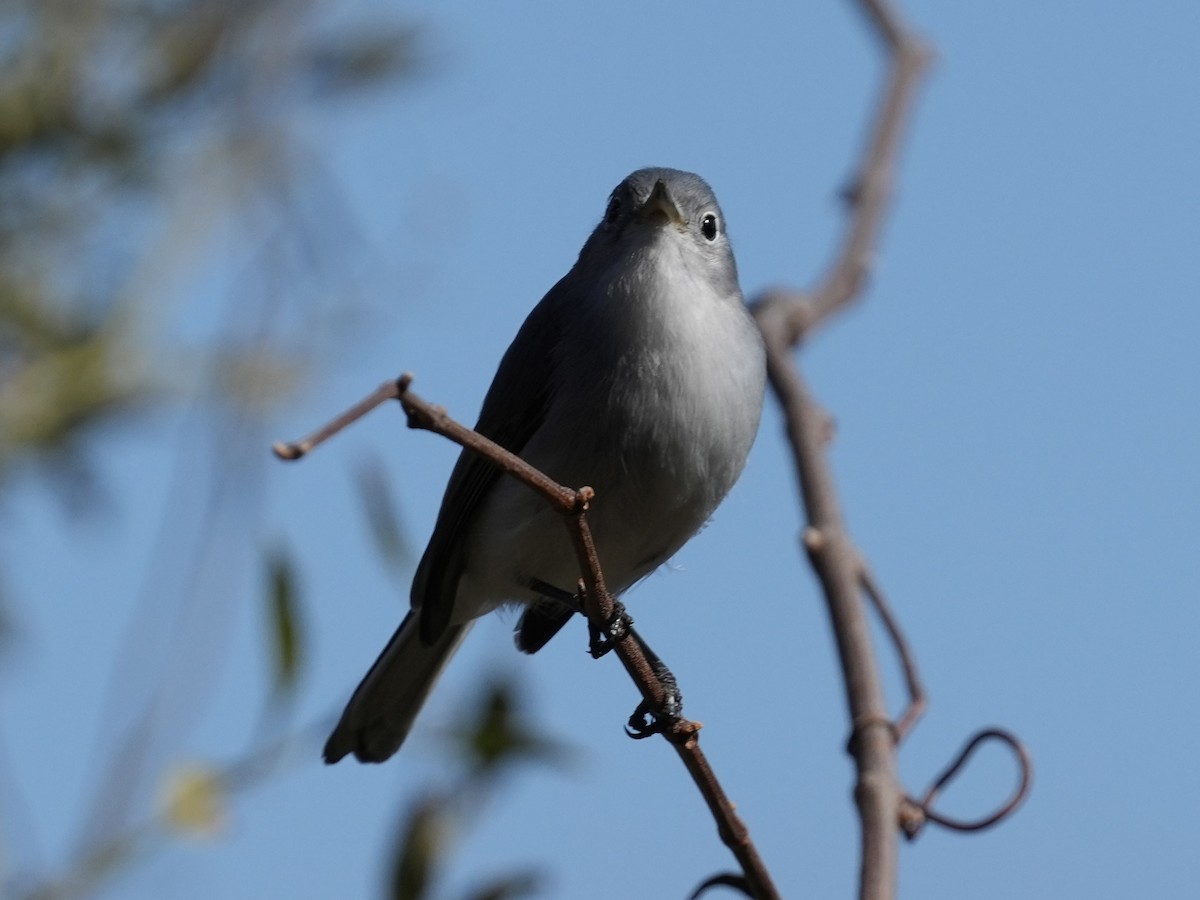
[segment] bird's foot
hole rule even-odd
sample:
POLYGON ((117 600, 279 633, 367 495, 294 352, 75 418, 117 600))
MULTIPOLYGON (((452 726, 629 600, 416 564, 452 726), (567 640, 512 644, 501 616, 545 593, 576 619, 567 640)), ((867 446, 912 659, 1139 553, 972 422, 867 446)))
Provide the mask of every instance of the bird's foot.
POLYGON ((663 691, 663 701, 657 710, 649 700, 643 700, 630 717, 626 726, 626 733, 631 739, 640 740, 654 735, 671 731, 682 716, 682 696, 675 677, 657 656, 650 655, 650 660, 657 680, 663 691))
POLYGON ((594 659, 598 659, 612 650, 617 642, 628 636, 632 630, 633 620, 622 603, 614 601, 611 615, 607 621, 602 627, 598 628, 589 623, 589 633, 590 637, 589 652, 594 659))

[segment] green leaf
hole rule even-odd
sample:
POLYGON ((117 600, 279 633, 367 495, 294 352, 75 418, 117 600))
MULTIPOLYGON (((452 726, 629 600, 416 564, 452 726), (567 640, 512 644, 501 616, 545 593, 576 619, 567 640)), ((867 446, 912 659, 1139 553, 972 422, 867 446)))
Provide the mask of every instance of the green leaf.
POLYGON ((397 839, 390 868, 390 881, 387 896, 393 900, 421 900, 428 896, 430 884, 445 851, 447 826, 446 817, 446 798, 435 794, 415 803, 397 839))
POLYGON ((462 723, 453 731, 459 747, 475 778, 490 779, 514 763, 534 760, 555 765, 565 765, 572 756, 568 747, 540 733, 524 712, 522 698, 515 682, 496 676, 482 690, 478 706, 464 715, 462 723))
POLYGON ((469 895, 469 900, 518 900, 518 898, 530 897, 538 893, 541 886, 541 879, 537 872, 530 871, 524 871, 501 877, 483 886, 469 895))
POLYGON ((401 524, 394 497, 383 466, 377 457, 369 457, 360 462, 355 469, 354 478, 361 497, 369 529, 381 558, 396 575, 411 562, 411 552, 401 524))
POLYGON ((294 567, 290 559, 281 550, 267 556, 267 588, 266 597, 270 626, 269 630, 273 660, 273 692, 277 697, 290 693, 294 687, 301 669, 303 654, 302 627, 294 567))

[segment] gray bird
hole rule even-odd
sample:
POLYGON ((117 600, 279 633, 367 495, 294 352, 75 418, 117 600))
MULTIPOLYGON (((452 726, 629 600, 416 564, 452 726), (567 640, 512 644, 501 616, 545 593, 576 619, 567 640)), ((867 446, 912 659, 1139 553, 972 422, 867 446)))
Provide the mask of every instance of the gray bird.
MULTIPOLYGON (((566 486, 592 486, 597 492, 587 517, 609 589, 617 596, 665 562, 703 526, 740 475, 757 431, 764 393, 765 359, 760 335, 743 302, 724 219, 709 184, 696 175, 672 169, 647 167, 628 176, 611 194, 603 220, 586 241, 574 266, 533 309, 505 354, 484 401, 476 429, 566 486)), ((525 605, 515 636, 519 649, 531 653, 543 646, 572 615, 569 607, 545 595, 573 593, 581 572, 561 518, 539 495, 473 453, 462 452, 450 477, 434 531, 414 577, 408 615, 353 695, 323 751, 328 764, 352 753, 362 762, 382 762, 398 750, 441 672, 477 617, 506 604, 525 605)))

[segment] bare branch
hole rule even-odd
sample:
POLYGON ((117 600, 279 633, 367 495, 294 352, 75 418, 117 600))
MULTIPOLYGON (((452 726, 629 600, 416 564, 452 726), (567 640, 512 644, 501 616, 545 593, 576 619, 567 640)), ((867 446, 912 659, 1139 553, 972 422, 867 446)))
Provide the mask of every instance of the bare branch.
POLYGON ((883 91, 859 171, 844 194, 852 212, 836 262, 811 295, 808 326, 824 320, 860 296, 871 267, 892 192, 893 178, 901 141, 907 131, 920 78, 932 57, 931 51, 901 23, 897 15, 884 0, 861 0, 861 4, 890 58, 891 69, 883 91))
POLYGON ((405 373, 399 380, 386 382, 361 401, 343 412, 308 436, 296 442, 277 442, 272 445, 272 450, 278 458, 287 461, 297 461, 317 446, 333 436, 388 400, 397 399, 402 391, 412 379, 411 374, 405 373))
POLYGON ((890 199, 895 161, 907 127, 919 79, 932 53, 905 27, 886 0, 860 0, 859 4, 890 58, 891 66, 858 173, 846 195, 851 212, 839 253, 829 271, 809 294, 781 287, 764 293, 752 305, 767 347, 769 379, 783 410, 807 518, 803 543, 824 592, 839 653, 851 724, 849 747, 857 766, 856 800, 861 820, 862 848, 859 898, 881 900, 895 896, 898 825, 912 838, 928 820, 959 830, 977 830, 995 824, 1017 808, 1028 791, 1031 769, 1027 752, 1013 736, 994 728, 974 737, 919 802, 904 795, 896 774, 895 747, 925 709, 926 699, 908 643, 865 559, 847 534, 825 450, 830 432, 827 416, 813 398, 792 358, 792 351, 817 326, 861 296, 890 199), (998 811, 976 822, 963 823, 930 810, 938 791, 956 775, 982 741, 990 738, 1007 742, 1018 758, 1022 772, 1018 789, 998 811), (889 720, 878 668, 870 640, 864 597, 874 606, 901 661, 909 697, 909 705, 896 723, 889 720))
POLYGON ((860 561, 860 578, 862 589, 876 611, 888 634, 901 665, 910 701, 905 710, 895 722, 893 727, 896 743, 900 744, 927 707, 927 696, 922 685, 911 648, 882 590, 864 561, 860 561))
MULTIPOLYGON (((807 519, 802 541, 823 589, 840 658, 851 725, 849 747, 858 769, 855 797, 859 812, 862 846, 859 893, 861 900, 883 900, 894 896, 896 883, 897 831, 903 797, 896 772, 895 739, 898 730, 889 719, 879 670, 873 651, 861 590, 874 597, 894 640, 900 634, 845 527, 831 471, 825 453, 829 435, 828 418, 812 396, 792 359, 792 350, 816 327, 859 296, 867 277, 890 197, 893 171, 919 78, 931 55, 884 0, 861 0, 860 5, 890 58, 890 68, 859 171, 846 195, 851 213, 837 258, 816 289, 806 295, 792 289, 775 289, 758 298, 752 305, 767 348, 769 378, 785 417, 807 519)), ((914 703, 900 723, 906 729, 918 712, 919 682, 906 649, 901 651, 914 703)))
POLYGON ((984 830, 1000 822, 1012 814, 1024 802, 1032 782, 1032 762, 1027 750, 1016 737, 1005 729, 989 728, 976 733, 965 745, 958 755, 934 781, 920 801, 909 798, 905 799, 906 810, 901 824, 909 840, 917 836, 927 820, 950 830, 968 832, 984 830), (989 739, 999 741, 1007 745, 1013 753, 1019 768, 1019 782, 1012 794, 995 812, 976 820, 964 821, 933 811, 932 804, 943 788, 955 778, 981 744, 989 739))
POLYGON ((901 796, 896 770, 893 730, 888 714, 880 675, 871 644, 869 623, 859 595, 860 556, 845 530, 830 468, 824 454, 827 433, 826 420, 790 359, 790 348, 771 327, 770 307, 760 307, 758 312, 767 344, 769 377, 785 413, 795 462, 800 475, 808 521, 802 541, 823 589, 840 658, 851 724, 850 750, 856 762, 858 774, 855 796, 861 820, 862 850, 859 897, 867 900, 894 896, 897 845, 896 834, 901 796))

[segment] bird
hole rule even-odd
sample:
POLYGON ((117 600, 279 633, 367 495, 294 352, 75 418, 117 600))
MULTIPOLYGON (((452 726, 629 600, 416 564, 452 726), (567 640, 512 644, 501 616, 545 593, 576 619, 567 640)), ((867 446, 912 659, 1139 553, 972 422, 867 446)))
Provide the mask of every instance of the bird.
MULTIPOLYGON (((627 176, 610 194, 603 217, 583 246, 576 262, 531 311, 504 355, 482 405, 475 429, 563 485, 594 488, 587 519, 607 585, 615 598, 662 565, 705 525, 742 472, 759 426, 767 374, 763 341, 743 299, 725 220, 711 187, 698 175, 670 168, 642 168, 627 176)), ((557 597, 574 594, 581 572, 561 517, 543 498, 475 453, 463 450, 449 478, 435 525, 412 582, 410 611, 353 694, 323 750, 330 765, 351 754, 361 762, 383 762, 400 748, 439 676, 477 618, 502 606, 524 610, 515 629, 516 645, 526 653, 536 652, 569 620, 574 610, 557 597)))

